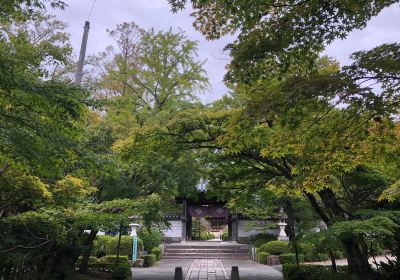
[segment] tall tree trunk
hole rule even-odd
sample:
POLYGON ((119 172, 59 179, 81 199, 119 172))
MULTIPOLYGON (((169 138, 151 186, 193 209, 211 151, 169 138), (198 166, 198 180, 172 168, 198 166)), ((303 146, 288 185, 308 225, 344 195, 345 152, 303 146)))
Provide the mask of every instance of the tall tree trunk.
POLYGON ((89 259, 93 245, 94 239, 96 238, 98 231, 99 230, 91 230, 84 243, 84 250, 81 263, 80 264, 79 269, 79 273, 83 273, 87 272, 89 259))
POLYGON ((372 272, 371 267, 368 261, 368 252, 359 244, 363 242, 356 241, 355 239, 350 238, 342 241, 343 246, 344 245, 347 255, 348 266, 350 273, 355 274, 362 277, 362 279, 372 279, 372 272))
POLYGON ((288 236, 290 241, 293 241, 295 238, 295 229, 294 231, 295 224, 294 213, 292 204, 289 198, 288 197, 285 201, 285 203, 284 210, 288 217, 287 220, 287 225, 285 229, 285 231, 288 236))
MULTIPOLYGON (((349 237, 351 238, 340 240, 344 246, 347 256, 348 265, 350 272, 362 277, 362 279, 371 279, 371 274, 372 272, 371 267, 368 262, 368 251, 363 240, 359 240, 349 237)), ((328 227, 332 225, 335 221, 342 221, 348 219, 345 214, 343 210, 340 206, 334 193, 332 190, 327 188, 318 192, 318 196, 319 195, 324 206, 324 209, 328 211, 328 216, 322 209, 317 202, 315 198, 312 194, 306 194, 308 199, 313 207, 328 227)))
MULTIPOLYGON (((348 265, 350 272, 362 277, 364 279, 371 279, 371 267, 368 261, 368 251, 365 245, 364 240, 359 240, 354 236, 346 239, 342 239, 341 241, 347 253, 347 257, 348 265)), ((334 219, 332 220, 341 221, 348 220, 348 218, 339 204, 335 194, 331 189, 327 188, 318 192, 325 207, 329 211, 329 215, 334 219)))
POLYGON ((335 256, 334 252, 331 250, 329 250, 329 254, 331 261, 332 265, 332 269, 335 273, 337 272, 337 268, 335 256))

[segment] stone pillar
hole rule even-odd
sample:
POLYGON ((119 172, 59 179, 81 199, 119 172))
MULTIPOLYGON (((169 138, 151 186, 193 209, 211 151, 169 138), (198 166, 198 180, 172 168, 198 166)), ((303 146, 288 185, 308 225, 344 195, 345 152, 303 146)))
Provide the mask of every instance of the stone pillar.
POLYGON ((182 207, 182 218, 181 216, 182 224, 182 235, 181 239, 182 241, 186 241, 187 239, 187 224, 186 226, 187 220, 187 201, 185 200, 183 200, 182 207))
POLYGON ((235 243, 238 239, 238 231, 237 218, 236 216, 232 216, 231 221, 231 228, 232 226, 231 233, 231 241, 235 241, 235 243))

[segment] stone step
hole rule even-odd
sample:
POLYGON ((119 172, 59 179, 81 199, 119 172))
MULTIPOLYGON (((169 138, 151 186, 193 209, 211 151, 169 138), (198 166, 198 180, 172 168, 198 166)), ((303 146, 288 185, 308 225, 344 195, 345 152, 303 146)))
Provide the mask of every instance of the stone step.
POLYGON ((167 252, 163 254, 162 258, 165 259, 249 259, 251 255, 247 254, 235 253, 217 253, 219 254, 211 253, 200 253, 202 254, 196 253, 189 253, 179 254, 167 253, 167 252))
POLYGON ((216 253, 241 253, 245 254, 249 253, 249 250, 247 249, 224 249, 226 248, 221 249, 217 248, 213 249, 207 249, 189 248, 191 249, 183 248, 173 248, 175 249, 168 248, 170 249, 166 249, 165 252, 172 253, 216 253))
POLYGON ((202 245, 198 246, 180 245, 166 245, 165 249, 227 249, 236 250, 238 249, 249 250, 249 246, 245 245, 239 245, 221 246, 212 246, 202 245))

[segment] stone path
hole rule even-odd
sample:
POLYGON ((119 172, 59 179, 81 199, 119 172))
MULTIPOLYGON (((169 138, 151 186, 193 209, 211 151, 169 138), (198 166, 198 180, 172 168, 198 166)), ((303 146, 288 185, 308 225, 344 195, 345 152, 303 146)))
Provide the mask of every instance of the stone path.
POLYGON ((279 270, 280 267, 275 268, 267 265, 262 265, 250 260, 220 259, 194 259, 190 260, 184 259, 163 259, 159 262, 157 262, 155 266, 148 268, 133 268, 132 270, 133 280, 174 280, 175 267, 181 266, 183 270, 183 275, 185 280, 226 280, 230 279, 231 269, 232 266, 238 266, 241 280, 282 280, 282 274, 279 270))
POLYGON ((226 269, 224 265, 220 259, 197 259, 193 260, 185 277, 185 280, 226 280, 230 278, 226 269))

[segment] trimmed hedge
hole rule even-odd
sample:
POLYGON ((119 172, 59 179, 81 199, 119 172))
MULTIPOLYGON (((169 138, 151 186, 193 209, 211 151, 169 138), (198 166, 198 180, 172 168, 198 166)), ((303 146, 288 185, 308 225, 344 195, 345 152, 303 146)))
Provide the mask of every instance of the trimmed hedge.
POLYGON ((221 238, 223 241, 228 241, 229 240, 229 236, 228 232, 223 232, 221 238))
POLYGON ((257 252, 257 261, 262 264, 267 264, 267 257, 271 254, 269 254, 265 252, 257 252))
MULTIPOLYGON (((120 251, 120 255, 124 255, 129 256, 130 259, 132 256, 132 252, 133 240, 131 236, 123 235, 122 237, 121 235, 120 251)), ((118 245, 118 241, 119 237, 118 236, 114 236, 108 240, 106 248, 106 255, 116 255, 117 253, 118 245)), ((138 239, 138 253, 142 252, 143 250, 143 241, 140 239, 138 239)))
POLYGON ((313 265, 300 265, 298 266, 294 264, 283 264, 282 268, 283 276, 283 280, 322 280, 320 279, 327 280, 348 280, 352 279, 347 270, 347 267, 339 266, 337 267, 338 273, 333 273, 331 266, 313 265))
POLYGON ((143 228, 139 230, 138 233, 139 238, 143 241, 143 249, 149 252, 155 247, 157 247, 161 244, 162 236, 159 230, 154 229, 148 230, 144 228, 143 228))
POLYGON ((162 253, 161 248, 159 247, 155 247, 151 250, 151 254, 157 255, 156 256, 156 260, 159 261, 161 257, 162 253))
MULTIPOLYGON (((100 260, 105 263, 111 264, 115 264, 116 262, 117 256, 115 255, 109 255, 102 257, 100 260)), ((120 255, 118 261, 121 262, 127 262, 128 264, 128 256, 124 255, 120 255)))
POLYGON ((144 255, 143 257, 144 261, 143 265, 144 267, 148 267, 153 266, 156 262, 156 255, 152 254, 147 254, 149 255, 144 255))
POLYGON ((272 235, 268 234, 261 233, 263 234, 258 234, 254 236, 251 237, 251 243, 254 247, 258 248, 262 245, 268 243, 268 242, 276 240, 276 237, 272 235))
POLYGON ((316 254, 316 249, 315 245, 309 242, 305 242, 303 243, 298 243, 298 249, 299 253, 301 253, 307 256, 312 256, 316 254))
MULTIPOLYGON (((296 264, 296 255, 293 253, 284 253, 286 254, 282 254, 279 256, 279 260, 281 264, 296 264)), ((302 254, 298 254, 299 263, 305 262, 304 261, 304 255, 302 254)))
POLYGON ((108 241, 113 238, 112 236, 108 235, 99 235, 101 236, 97 236, 93 243, 91 254, 91 255, 96 256, 99 254, 100 258, 102 254, 106 254, 106 249, 108 241))
MULTIPOLYGON (((118 280, 124 280, 131 277, 131 272, 130 265, 128 260, 128 256, 119 256, 118 265, 116 267, 116 255, 108 255, 110 256, 105 256, 99 259, 95 257, 89 257, 88 268, 103 271, 111 271, 111 279, 118 280)), ((82 257, 79 257, 77 263, 81 263, 82 257)))
POLYGON ((271 241, 267 243, 260 246, 259 251, 264 252, 266 252, 272 255, 279 255, 292 252, 291 251, 290 245, 288 242, 282 241, 271 241))
POLYGON ((125 261, 127 262, 119 262, 118 265, 111 268, 112 272, 112 279, 115 280, 122 280, 131 279, 132 274, 129 262, 125 261))

